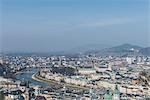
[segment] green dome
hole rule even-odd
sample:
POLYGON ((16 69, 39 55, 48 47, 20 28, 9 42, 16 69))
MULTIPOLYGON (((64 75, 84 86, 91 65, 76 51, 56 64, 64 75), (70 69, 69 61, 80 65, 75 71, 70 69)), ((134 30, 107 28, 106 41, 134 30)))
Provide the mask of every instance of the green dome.
POLYGON ((104 100, 112 100, 112 93, 108 91, 104 96, 104 100))

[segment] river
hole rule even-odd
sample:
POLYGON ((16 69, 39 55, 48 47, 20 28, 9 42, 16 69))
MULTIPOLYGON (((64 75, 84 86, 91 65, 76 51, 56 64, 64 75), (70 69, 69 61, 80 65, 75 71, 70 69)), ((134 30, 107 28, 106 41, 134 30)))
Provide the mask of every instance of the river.
POLYGON ((49 86, 49 84, 37 81, 32 79, 32 75, 36 73, 38 70, 39 69, 33 68, 29 68, 25 70, 23 70, 20 74, 19 72, 16 76, 16 79, 22 81, 30 81, 31 83, 31 85, 36 86, 34 85, 45 86, 49 86))

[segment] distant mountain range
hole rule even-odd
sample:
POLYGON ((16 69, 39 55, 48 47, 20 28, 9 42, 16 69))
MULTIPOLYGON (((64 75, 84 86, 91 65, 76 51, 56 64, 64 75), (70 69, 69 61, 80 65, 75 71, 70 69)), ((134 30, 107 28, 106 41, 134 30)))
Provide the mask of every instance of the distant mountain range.
POLYGON ((19 52, 15 53, 7 53, 5 54, 14 55, 25 55, 23 56, 32 55, 41 55, 45 56, 56 55, 66 55, 70 56, 71 55, 75 56, 76 54, 76 57, 79 53, 86 54, 93 54, 108 55, 106 54, 111 55, 109 54, 115 55, 113 54, 117 55, 120 54, 118 55, 134 54, 150 56, 150 47, 143 47, 135 45, 129 44, 124 44, 116 46, 110 47, 112 46, 101 44, 88 44, 90 45, 86 45, 71 49, 71 50, 62 51, 58 52, 37 53, 17 53, 19 52))
POLYGON ((142 47, 134 45, 128 44, 125 44, 121 45, 113 47, 106 49, 106 51, 111 52, 128 52, 137 51, 138 52, 141 48, 142 50, 142 47))
POLYGON ((147 48, 143 48, 139 51, 144 55, 146 55, 150 56, 150 47, 145 47, 147 48))
POLYGON ((74 48, 64 52, 73 53, 81 53, 82 52, 83 53, 87 51, 94 51, 92 52, 96 51, 94 52, 101 50, 105 48, 107 48, 112 47, 110 45, 102 44, 87 44, 89 45, 85 45, 74 48))
POLYGON ((107 54, 140 54, 150 56, 150 47, 146 47, 146 48, 135 45, 129 44, 124 44, 122 45, 116 46, 108 48, 100 49, 102 50, 92 51, 87 51, 86 54, 89 53, 104 54, 104 55, 107 54))

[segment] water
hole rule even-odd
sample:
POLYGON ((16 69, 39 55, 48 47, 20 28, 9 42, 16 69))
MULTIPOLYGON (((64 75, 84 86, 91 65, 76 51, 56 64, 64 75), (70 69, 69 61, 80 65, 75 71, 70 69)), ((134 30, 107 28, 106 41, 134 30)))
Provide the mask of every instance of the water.
POLYGON ((23 81, 29 81, 32 83, 30 84, 34 86, 35 85, 44 86, 48 86, 49 84, 37 81, 32 79, 32 75, 36 73, 38 70, 39 69, 31 68, 30 69, 24 70, 23 73, 20 73, 16 75, 16 79, 23 81))

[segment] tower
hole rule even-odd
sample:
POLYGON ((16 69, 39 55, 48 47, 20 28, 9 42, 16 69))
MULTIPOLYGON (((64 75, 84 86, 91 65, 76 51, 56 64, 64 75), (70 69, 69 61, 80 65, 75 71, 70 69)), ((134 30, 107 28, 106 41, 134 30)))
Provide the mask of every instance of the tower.
POLYGON ((120 92, 117 85, 116 85, 113 95, 113 100, 120 100, 120 92))

